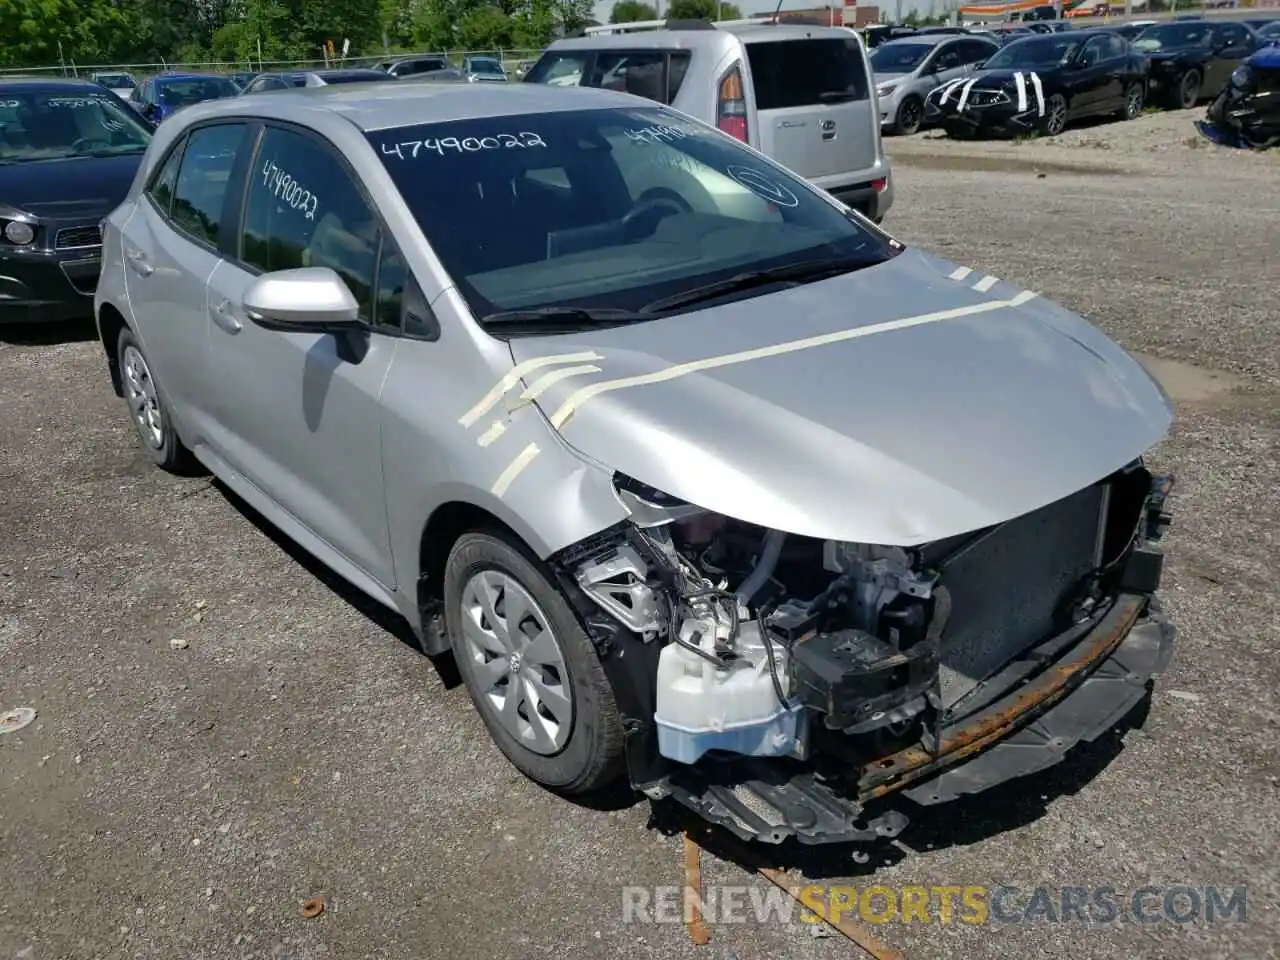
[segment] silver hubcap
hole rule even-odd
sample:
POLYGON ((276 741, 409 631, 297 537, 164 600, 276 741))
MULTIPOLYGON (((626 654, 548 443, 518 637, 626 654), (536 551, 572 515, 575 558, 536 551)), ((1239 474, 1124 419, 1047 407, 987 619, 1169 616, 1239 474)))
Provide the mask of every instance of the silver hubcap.
POLYGON ((488 570, 474 575, 463 588, 460 613, 466 653, 479 701, 519 743, 536 754, 549 755, 562 749, 572 729, 573 704, 564 657, 547 618, 530 594, 515 579, 500 571, 488 570))
POLYGON ((123 382, 132 417, 141 438, 153 448, 159 450, 163 445, 163 421, 157 391, 144 357, 134 346, 127 346, 122 357, 123 382))
POLYGON ((1141 112, 1143 99, 1142 91, 1136 88, 1130 91, 1128 105, 1129 115, 1134 116, 1141 112))

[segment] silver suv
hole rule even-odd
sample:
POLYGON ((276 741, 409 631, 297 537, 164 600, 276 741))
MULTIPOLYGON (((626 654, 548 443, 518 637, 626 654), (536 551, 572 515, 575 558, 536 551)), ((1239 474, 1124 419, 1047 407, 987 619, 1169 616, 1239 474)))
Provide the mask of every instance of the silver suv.
POLYGON ((562 86, 591 86, 635 94, 671 106, 745 142, 878 223, 894 201, 890 164, 883 152, 870 68, 861 42, 853 32, 844 28, 686 21, 666 28, 623 33, 599 33, 553 43, 527 75, 524 81, 562 86))

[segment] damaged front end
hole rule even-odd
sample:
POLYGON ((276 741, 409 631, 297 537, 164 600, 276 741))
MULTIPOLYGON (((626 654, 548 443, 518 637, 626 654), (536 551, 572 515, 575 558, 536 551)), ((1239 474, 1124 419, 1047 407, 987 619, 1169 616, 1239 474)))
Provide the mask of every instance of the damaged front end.
POLYGON ((1216 144, 1238 148, 1259 150, 1280 146, 1280 44, 1263 49, 1234 71, 1228 83, 1207 108, 1205 120, 1194 123, 1202 136, 1216 144))
POLYGON ((1042 508, 986 529, 914 547, 888 547, 825 541, 764 529, 695 507, 619 474, 614 484, 632 519, 557 554, 553 564, 597 648, 624 720, 629 774, 634 786, 653 799, 669 797, 743 838, 776 843, 792 836, 805 843, 864 841, 897 835, 908 820, 896 810, 866 821, 861 804, 898 791, 921 804, 941 803, 1044 768, 1113 726, 1146 695, 1149 678, 1164 671, 1174 637, 1154 598, 1163 565, 1158 543, 1170 519, 1164 508, 1173 480, 1152 476, 1138 460, 1116 474, 1042 508))

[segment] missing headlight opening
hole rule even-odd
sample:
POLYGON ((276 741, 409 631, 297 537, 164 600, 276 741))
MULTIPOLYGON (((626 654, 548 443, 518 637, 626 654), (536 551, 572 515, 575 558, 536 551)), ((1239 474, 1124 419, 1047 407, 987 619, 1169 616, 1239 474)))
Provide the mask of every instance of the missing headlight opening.
MULTIPOLYGON (((1153 606, 1162 566, 1157 542, 1170 520, 1164 507, 1173 479, 1153 476, 1139 462, 1045 507, 989 528, 913 547, 846 543, 785 534, 700 509, 619 474, 614 487, 632 519, 561 556, 565 577, 636 644, 624 676, 639 689, 628 724, 628 761, 634 785, 653 798, 673 797, 746 838, 777 841, 793 834, 810 843, 893 836, 907 821, 895 811, 867 824, 860 819, 861 801, 901 789, 919 803, 939 802, 1021 775, 997 749, 962 767, 955 765, 1037 717, 1053 735, 1045 748, 1061 752, 1116 722, 1109 708, 1093 730, 1079 718, 1053 720, 1052 707, 1092 673, 1105 674, 1114 657, 1127 656, 1125 698, 1164 668, 1172 633, 1153 606)), ((626 660, 615 638, 601 642, 626 660)))

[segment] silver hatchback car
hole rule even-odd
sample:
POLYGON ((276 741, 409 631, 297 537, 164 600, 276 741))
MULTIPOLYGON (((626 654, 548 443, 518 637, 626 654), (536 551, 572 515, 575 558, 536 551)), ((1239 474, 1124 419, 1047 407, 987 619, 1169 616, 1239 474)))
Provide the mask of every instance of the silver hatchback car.
POLYGON ((1140 458, 1171 423, 1166 397, 1142 367, 1083 319, 1008 282, 909 248, 735 138, 632 95, 537 85, 385 84, 281 92, 194 105, 159 127, 127 199, 107 220, 95 312, 108 367, 149 458, 171 471, 202 464, 305 549, 410 623, 429 655, 451 651, 480 714, 504 755, 536 782, 571 795, 597 790, 624 774, 649 798, 672 798, 746 838, 864 842, 898 833, 906 816, 891 808, 863 822, 863 802, 895 791, 935 804, 1041 768, 1115 723, 1167 663, 1173 637, 1155 602, 1170 480, 1151 476, 1140 458))
POLYGON ((879 45, 869 56, 874 73, 880 122, 886 132, 907 135, 915 133, 924 121, 927 95, 942 84, 967 75, 979 64, 998 53, 1001 47, 994 39, 974 35, 930 34, 895 40, 879 45))

